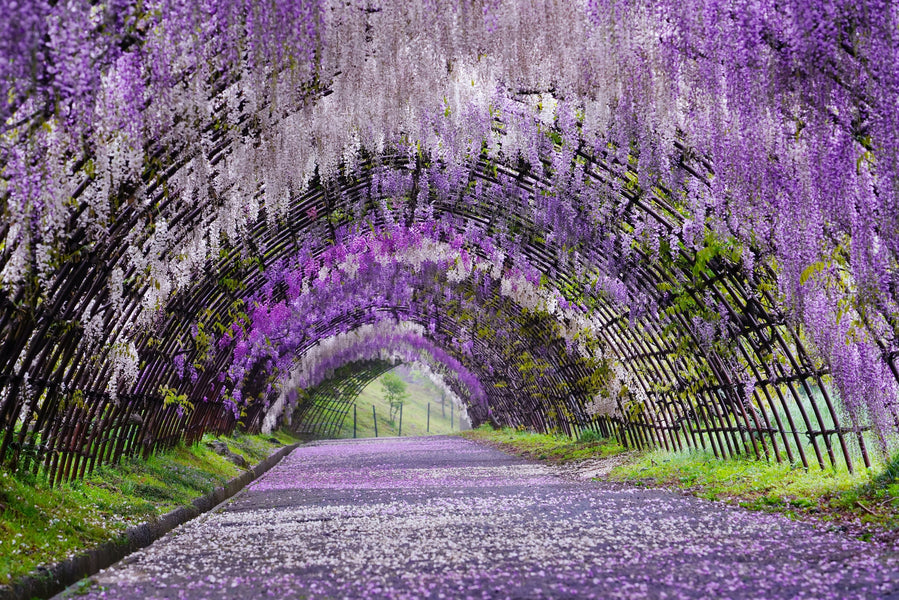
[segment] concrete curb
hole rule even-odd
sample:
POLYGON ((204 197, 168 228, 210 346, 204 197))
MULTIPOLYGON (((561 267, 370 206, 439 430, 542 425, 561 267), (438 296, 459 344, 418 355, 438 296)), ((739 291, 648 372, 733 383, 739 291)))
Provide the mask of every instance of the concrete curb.
POLYGON ((254 480, 269 470, 300 444, 293 444, 279 449, 257 465, 204 496, 194 499, 191 506, 177 508, 153 521, 127 529, 122 540, 106 542, 84 553, 53 565, 39 567, 10 586, 0 586, 0 600, 30 600, 34 598, 49 598, 71 585, 108 567, 134 552, 149 545, 176 527, 210 510, 233 496, 254 480))

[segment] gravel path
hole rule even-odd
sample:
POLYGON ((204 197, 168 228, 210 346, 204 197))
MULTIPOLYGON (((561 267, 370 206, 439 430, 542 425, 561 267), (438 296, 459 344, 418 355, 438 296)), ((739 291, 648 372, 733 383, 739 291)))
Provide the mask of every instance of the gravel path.
POLYGON ((551 466, 535 464, 459 438, 435 437, 326 442, 302 446, 226 505, 179 528, 152 545, 94 577, 96 584, 84 598, 743 598, 899 598, 899 557, 883 548, 772 515, 754 513, 670 492, 564 478, 551 466))

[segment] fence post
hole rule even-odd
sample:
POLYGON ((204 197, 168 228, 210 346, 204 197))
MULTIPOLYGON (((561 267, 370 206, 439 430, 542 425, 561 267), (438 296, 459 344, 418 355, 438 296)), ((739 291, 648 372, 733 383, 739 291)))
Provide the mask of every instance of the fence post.
POLYGON ((451 431, 453 430, 453 426, 454 408, 454 403, 451 403, 450 408, 451 406, 451 431))
POLYGON ((353 408, 353 438, 356 439, 357 437, 357 407, 354 403, 353 408))
POLYGON ((428 432, 429 434, 430 414, 430 401, 427 405, 427 421, 426 432, 428 432))
POLYGON ((399 427, 398 436, 401 437, 402 433, 403 408, 403 404, 400 404, 399 425, 399 427))
POLYGON ((375 437, 377 438, 378 436, 378 432, 377 421, 375 405, 372 405, 374 424, 375 437))

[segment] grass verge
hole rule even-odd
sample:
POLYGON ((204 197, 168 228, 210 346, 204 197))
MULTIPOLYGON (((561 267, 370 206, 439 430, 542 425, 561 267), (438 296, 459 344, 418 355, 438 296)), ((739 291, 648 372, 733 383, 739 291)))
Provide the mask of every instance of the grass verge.
POLYGON ((710 453, 699 451, 669 453, 661 450, 623 454, 624 449, 613 441, 593 438, 577 441, 564 437, 523 432, 510 429, 495 430, 482 427, 462 435, 521 456, 560 463, 571 463, 590 458, 602 458, 618 455, 619 463, 602 479, 642 486, 678 489, 698 497, 740 505, 751 510, 780 513, 794 519, 811 521, 849 534, 863 540, 876 540, 893 544, 899 543, 899 456, 882 468, 850 474, 814 468, 807 470, 782 463, 767 463, 749 458, 720 460, 710 453))
POLYGON ((566 437, 507 428, 496 430, 487 425, 481 427, 461 433, 462 437, 478 441, 517 455, 533 459, 563 463, 593 458, 602 458, 622 453, 626 450, 615 441, 591 435, 583 436, 579 441, 566 437))
POLYGON ((637 455, 630 461, 613 469, 607 479, 647 486, 677 488, 696 496, 739 505, 752 510, 782 513, 791 518, 827 524, 864 540, 877 540, 893 543, 899 539, 899 457, 880 470, 860 471, 853 474, 816 468, 805 469, 784 463, 768 463, 748 458, 719 460, 710 453, 699 451, 672 453, 653 451, 637 455))
MULTIPOLYGON (((169 451, 155 455, 148 460, 125 459, 118 465, 105 465, 83 480, 51 488, 42 478, 0 470, 0 585, 8 584, 39 566, 59 562, 104 542, 117 539, 130 527, 150 521, 211 491, 239 474, 239 468, 202 444, 190 447, 181 444, 169 451)), ((224 441, 232 451, 243 456, 250 464, 257 464, 280 446, 296 442, 290 435, 281 432, 271 435, 240 435, 229 438, 204 438, 204 442, 213 439, 224 441), (269 440, 274 437, 278 440, 277 444, 269 440)))

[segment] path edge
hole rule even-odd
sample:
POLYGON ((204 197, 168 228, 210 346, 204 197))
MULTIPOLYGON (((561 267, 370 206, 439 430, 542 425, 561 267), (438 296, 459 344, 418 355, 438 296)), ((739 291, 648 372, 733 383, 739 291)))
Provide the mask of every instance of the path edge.
POLYGON ((81 580, 94 575, 136 551, 149 545, 173 529, 209 511, 230 498, 268 471, 301 444, 296 443, 280 448, 258 464, 205 495, 194 499, 191 506, 179 507, 151 521, 127 529, 119 540, 108 541, 83 553, 49 566, 41 566, 10 585, 0 586, 0 600, 30 600, 34 598, 49 598, 81 580))

